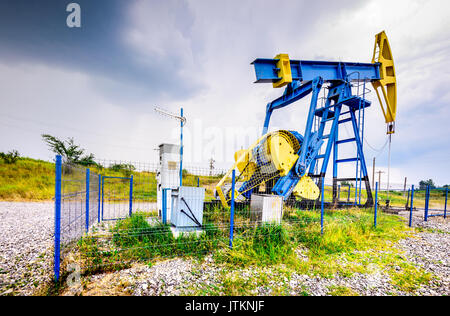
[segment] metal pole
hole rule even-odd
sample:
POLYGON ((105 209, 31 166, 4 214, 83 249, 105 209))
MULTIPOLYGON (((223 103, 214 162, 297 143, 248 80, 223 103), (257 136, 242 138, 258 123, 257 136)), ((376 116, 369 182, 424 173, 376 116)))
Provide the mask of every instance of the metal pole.
POLYGON ((321 233, 323 236, 324 228, 323 230, 324 220, 324 178, 322 178, 321 193, 321 233))
POLYGON ((98 223, 100 223, 100 213, 101 197, 101 181, 102 177, 99 173, 98 188, 98 223))
POLYGON ((60 245, 61 239, 60 241, 61 233, 61 196, 62 174, 62 157, 59 155, 56 156, 55 173, 55 223, 54 246, 54 272, 55 282, 59 281, 60 273, 60 245))
POLYGON ((102 177, 101 190, 101 200, 102 198, 101 205, 101 219, 103 222, 104 214, 104 181, 105 177, 102 177))
POLYGON ((132 207, 133 191, 133 175, 131 175, 130 180, 130 184, 129 201, 129 215, 131 218, 132 214, 132 207))
POLYGON ((407 178, 407 177, 405 177, 404 184, 404 196, 406 192, 407 178))
POLYGON ((427 221, 428 221, 428 216, 429 200, 429 195, 430 187, 428 184, 426 188, 425 199, 425 203, 424 220, 427 221))
POLYGON ((448 188, 446 188, 445 202, 444 215, 444 219, 446 219, 447 208, 448 194, 448 188))
POLYGON ((374 156, 373 161, 373 168, 372 183, 372 187, 375 187, 375 165, 376 159, 374 156))
POLYGON ((181 113, 180 128, 181 132, 180 137, 180 188, 182 185, 182 171, 183 151, 183 109, 181 106, 181 113))
POLYGON ((411 192, 411 205, 410 210, 409 223, 409 227, 412 227, 412 218, 414 203, 414 185, 412 185, 411 192))
POLYGON ((167 224, 167 191, 170 189, 162 189, 162 220, 163 224, 167 224))
POLYGON ((377 214, 378 198, 378 181, 375 185, 375 197, 374 214, 374 227, 377 227, 377 214))
POLYGON ((89 230, 89 207, 90 181, 90 168, 86 169, 86 213, 86 225, 85 223, 86 232, 90 231, 89 230))
POLYGON ((235 208, 234 202, 235 182, 235 171, 233 168, 232 174, 232 178, 231 195, 230 221, 230 225, 229 242, 229 246, 231 250, 233 247, 233 243, 234 223, 234 206, 235 208))
POLYGON ((388 171, 387 188, 387 200, 389 200, 390 181, 390 171, 391 153, 391 135, 393 134, 389 134, 389 141, 388 158, 388 171))

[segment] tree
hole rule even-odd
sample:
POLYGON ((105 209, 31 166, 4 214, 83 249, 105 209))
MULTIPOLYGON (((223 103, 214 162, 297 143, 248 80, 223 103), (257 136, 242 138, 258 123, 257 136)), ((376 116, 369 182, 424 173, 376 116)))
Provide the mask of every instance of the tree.
POLYGON ((430 186, 431 190, 432 189, 436 188, 436 186, 433 181, 434 180, 431 179, 427 180, 421 180, 419 183, 419 189, 421 190, 425 190, 427 186, 430 186))
POLYGON ((85 150, 78 145, 76 145, 73 138, 69 138, 65 141, 58 138, 54 136, 47 134, 43 134, 42 137, 45 143, 47 144, 51 151, 63 157, 68 161, 74 163, 86 166, 91 165, 96 165, 94 160, 95 158, 93 154, 83 155, 85 150))
POLYGON ((0 152, 0 159, 1 159, 7 164, 12 164, 16 163, 20 156, 19 152, 17 150, 13 150, 6 153, 0 152))

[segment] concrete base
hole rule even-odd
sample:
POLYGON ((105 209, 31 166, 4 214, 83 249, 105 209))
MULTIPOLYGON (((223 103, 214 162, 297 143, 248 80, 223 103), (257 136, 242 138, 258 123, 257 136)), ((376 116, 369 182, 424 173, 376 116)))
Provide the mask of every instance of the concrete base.
POLYGON ((190 235, 194 234, 198 237, 205 232, 204 231, 204 230, 200 228, 192 227, 171 227, 171 230, 174 237, 177 238, 181 235, 190 235))

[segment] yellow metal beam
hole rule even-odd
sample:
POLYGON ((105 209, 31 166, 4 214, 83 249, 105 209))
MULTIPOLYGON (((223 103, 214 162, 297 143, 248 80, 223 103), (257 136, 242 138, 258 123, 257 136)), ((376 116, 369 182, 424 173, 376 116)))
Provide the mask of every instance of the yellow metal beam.
POLYGON ((388 134, 393 134, 395 131, 395 125, 397 102, 397 92, 394 62, 388 39, 384 31, 375 36, 375 44, 373 54, 372 63, 380 63, 380 80, 372 82, 372 84, 377 94, 385 120, 388 125, 388 134))

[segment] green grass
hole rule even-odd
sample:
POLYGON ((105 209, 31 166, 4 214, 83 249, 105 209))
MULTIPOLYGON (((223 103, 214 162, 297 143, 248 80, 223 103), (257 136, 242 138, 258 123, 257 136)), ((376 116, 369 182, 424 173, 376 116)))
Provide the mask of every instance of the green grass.
POLYGON ((117 264, 127 264, 133 262, 147 262, 150 260, 181 256, 200 258, 213 250, 223 246, 224 241, 219 230, 213 225, 204 225, 203 231, 200 235, 184 233, 175 238, 170 230, 170 226, 159 223, 149 224, 146 215, 137 213, 126 219, 117 222, 115 226, 111 229, 111 236, 103 238, 98 236, 87 236, 79 242, 79 250, 82 257, 85 270, 91 273, 100 271, 117 270, 117 264))
POLYGON ((55 180, 54 165, 53 163, 27 158, 20 158, 15 164, 7 164, 0 160, 0 200, 11 201, 36 201, 51 200, 54 195, 55 180))
MULTIPOLYGON (((12 164, 7 164, 0 158, 0 200, 7 201, 49 201, 54 197, 55 185, 55 164, 50 162, 28 158, 19 158, 17 162, 12 164)), ((104 168, 92 166, 91 172, 113 177, 134 177, 133 193, 135 201, 156 202, 157 192, 156 174, 153 172, 141 172, 126 170, 104 168)), ((197 186, 197 178, 199 178, 200 185, 206 188, 206 200, 210 200, 214 199, 213 194, 215 185, 220 179, 215 176, 201 176, 185 173, 183 177, 183 184, 191 186, 197 186)), ((129 189, 129 182, 126 180, 108 179, 106 183, 104 193, 106 198, 110 193, 118 197, 122 194, 124 200, 128 199, 129 189)), ((72 184, 74 191, 79 190, 79 184, 75 182, 67 182, 64 191, 69 192, 72 184)), ((67 173, 63 177, 83 181, 80 177, 80 173, 76 172, 71 174, 67 173)))

